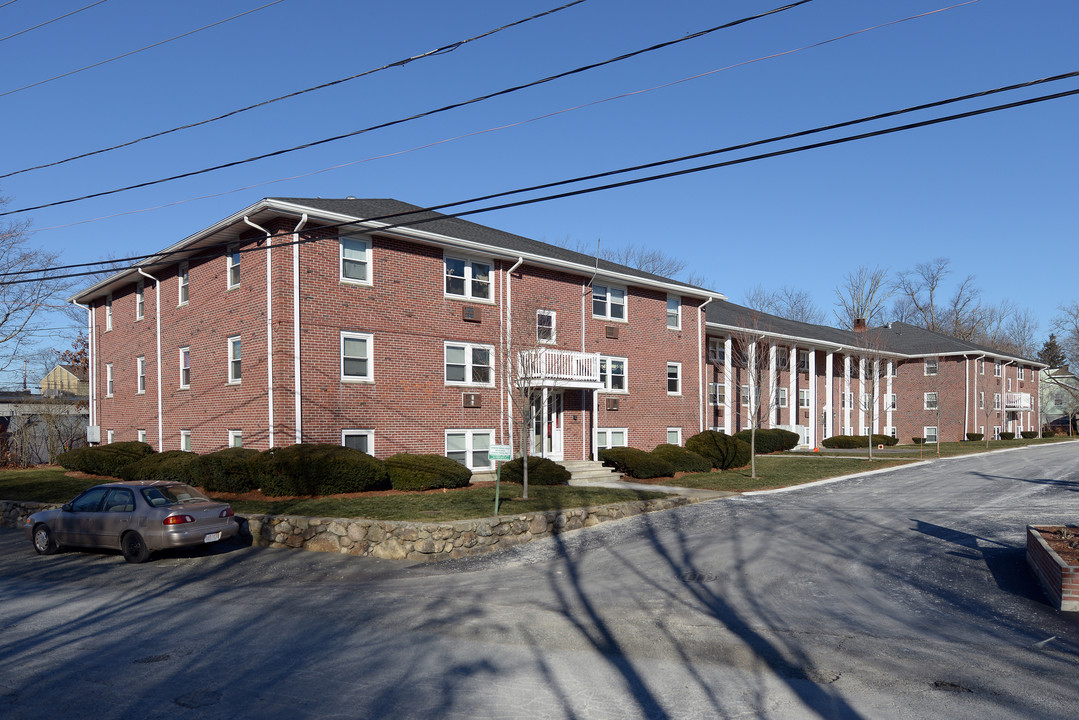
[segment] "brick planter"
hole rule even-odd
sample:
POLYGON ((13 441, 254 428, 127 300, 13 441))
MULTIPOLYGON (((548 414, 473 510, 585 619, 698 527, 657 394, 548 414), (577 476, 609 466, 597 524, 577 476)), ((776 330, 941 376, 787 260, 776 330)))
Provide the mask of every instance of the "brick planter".
POLYGON ((1079 612, 1079 566, 1067 564, 1049 545, 1043 537, 1040 531, 1045 530, 1053 531, 1058 530, 1060 526, 1027 526, 1027 560, 1039 582, 1056 608, 1063 611, 1079 612))

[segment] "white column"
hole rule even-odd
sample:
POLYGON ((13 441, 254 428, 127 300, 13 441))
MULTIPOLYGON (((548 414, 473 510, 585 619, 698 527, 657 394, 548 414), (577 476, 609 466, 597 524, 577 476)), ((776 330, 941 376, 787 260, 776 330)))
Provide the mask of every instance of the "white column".
POLYGON ((879 434, 879 422, 881 402, 880 401, 880 382, 879 378, 880 366, 880 360, 875 358, 872 362, 873 381, 872 379, 872 400, 873 404, 872 411, 873 420, 871 430, 871 434, 879 434))
POLYGON ((724 432, 729 435, 732 434, 732 374, 731 370, 732 354, 732 338, 728 334, 724 341, 724 432))
POLYGON ((844 364, 843 401, 841 404, 843 408, 842 434, 854 434, 850 431, 851 423, 851 359, 849 355, 845 355, 843 360, 844 364))
POLYGON ((798 348, 793 345, 789 348, 788 357, 789 387, 788 402, 791 428, 799 424, 799 420, 800 406, 797 391, 797 360, 798 348))
POLYGON ((833 415, 834 397, 833 387, 834 355, 833 351, 829 351, 826 355, 825 369, 826 377, 826 395, 824 407, 825 417, 825 422, 822 431, 823 437, 829 437, 835 435, 833 415))
POLYGON ((758 409, 758 403, 756 402, 757 392, 755 372, 756 365, 757 343, 753 340, 748 349, 746 367, 748 377, 747 382, 749 390, 749 404, 748 411, 750 427, 756 427, 757 419, 756 413, 758 409))
POLYGON ((866 362, 864 357, 859 357, 858 362, 859 375, 858 392, 856 399, 858 410, 858 425, 854 434, 860 435, 865 425, 865 408, 862 401, 866 391, 866 362))
POLYGON ((775 342, 771 342, 769 348, 769 400, 767 405, 768 409, 768 423, 767 427, 772 428, 776 423, 777 403, 778 379, 776 366, 777 356, 777 347, 775 342))
POLYGON ((890 427, 894 427, 893 420, 893 409, 891 399, 893 392, 893 360, 888 360, 886 366, 887 379, 886 382, 886 388, 887 396, 885 406, 887 408, 886 417, 886 424, 890 427))
POLYGON ((809 443, 811 447, 817 447, 818 427, 817 393, 816 374, 816 353, 815 348, 810 348, 808 357, 809 393, 810 432, 809 443))

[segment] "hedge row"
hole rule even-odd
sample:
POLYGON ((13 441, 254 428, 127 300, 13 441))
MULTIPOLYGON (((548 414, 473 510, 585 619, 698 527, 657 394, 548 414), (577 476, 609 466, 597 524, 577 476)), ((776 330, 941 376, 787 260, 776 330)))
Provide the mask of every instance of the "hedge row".
POLYGON ((124 467, 153 453, 153 448, 145 442, 119 442, 101 446, 78 448, 59 455, 58 462, 68 470, 79 471, 90 474, 117 477, 124 467))
POLYGON ((821 445, 827 448, 836 449, 849 449, 868 448, 870 443, 876 445, 895 446, 899 440, 888 435, 878 434, 874 434, 870 436, 861 436, 839 435, 828 438, 821 441, 821 445))
MULTIPOLYGON (((798 433, 776 428, 774 429, 756 429, 755 434, 755 441, 752 445, 757 455, 791 450, 796 447, 800 439, 798 433)), ((732 436, 750 445, 753 431, 743 430, 732 436)))
POLYGON ((983 433, 967 433, 966 437, 968 441, 981 441, 984 437, 983 433))
POLYGON ((640 479, 674 476, 675 470, 674 465, 658 456, 643 450, 627 447, 616 447, 598 451, 598 458, 606 465, 614 468, 620 473, 640 479))
POLYGON ((724 470, 748 465, 750 461, 750 445, 736 438, 717 431, 705 431, 686 439, 686 448, 704 457, 709 460, 713 468, 724 470))
MULTIPOLYGON (((569 470, 549 459, 536 456, 528 456, 528 479, 529 485, 567 485, 572 475, 569 470)), ((501 467, 501 479, 511 482, 523 483, 523 458, 519 458, 503 463, 501 467)))

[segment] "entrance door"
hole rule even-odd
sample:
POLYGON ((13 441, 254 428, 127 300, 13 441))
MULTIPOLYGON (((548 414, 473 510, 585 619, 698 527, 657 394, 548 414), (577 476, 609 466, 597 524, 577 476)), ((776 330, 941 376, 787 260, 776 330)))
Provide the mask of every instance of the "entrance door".
POLYGON ((532 446, 531 453, 554 460, 564 460, 563 435, 563 393, 544 390, 541 395, 533 399, 532 411, 533 419, 532 446))

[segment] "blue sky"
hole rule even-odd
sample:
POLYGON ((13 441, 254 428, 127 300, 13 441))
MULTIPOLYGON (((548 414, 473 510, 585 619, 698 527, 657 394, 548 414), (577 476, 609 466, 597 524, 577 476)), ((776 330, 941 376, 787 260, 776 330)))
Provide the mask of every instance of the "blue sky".
MULTIPOLYGON (((386 197, 430 205, 716 148, 1079 69, 1079 4, 1072 0, 981 0, 775 58, 743 63, 956 4, 956 0, 816 0, 792 10, 546 85, 358 137, 175 182, 27 213, 37 230, 32 241, 78 262, 158 250, 265 196, 386 197), (516 123, 627 93, 636 94, 521 124, 516 123), (641 91, 710 72, 670 87, 641 91)), ((652 183, 469 217, 474 221, 541 240, 654 246, 692 262, 693 271, 737 303, 752 286, 805 288, 830 313, 835 285, 861 263, 899 270, 936 257, 950 258, 955 277, 974 274, 987 302, 1010 299, 1036 313, 1045 336, 1057 306, 1076 297, 1068 275, 1050 271, 1074 245, 1078 96, 951 123, 652 183)), ((562 4, 559 0, 363 3, 323 0, 286 0, 238 19, 105 65, 4 96, 3 174, 182 125, 431 50, 562 4)), ((44 204, 198 169, 345 133, 569 70, 783 5, 780 1, 590 0, 443 54, 204 126, 84 160, 0 179, 8 210, 44 204)), ((158 42, 258 7, 271 0, 164 3, 111 0, 0 43, 0 94, 158 42)), ((0 7, 0 38, 90 4, 93 0, 19 1, 0 7)), ((963 104, 961 111, 1079 87, 1073 80, 963 104)), ((950 112, 934 111, 859 127, 850 134, 950 112)))

